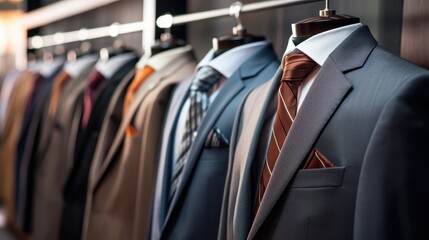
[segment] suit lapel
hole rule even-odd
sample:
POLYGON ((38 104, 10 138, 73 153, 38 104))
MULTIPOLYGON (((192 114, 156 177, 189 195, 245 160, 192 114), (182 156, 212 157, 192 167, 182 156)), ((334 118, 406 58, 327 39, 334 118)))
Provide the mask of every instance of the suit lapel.
MULTIPOLYGON (((121 122, 121 124, 110 149, 109 150, 106 156, 96 154, 97 157, 101 158, 96 160, 98 161, 94 161, 94 164, 100 164, 99 169, 98 167, 94 168, 95 173, 94 171, 95 179, 94 186, 96 186, 107 167, 111 161, 114 155, 120 146, 122 142, 120 137, 123 137, 122 132, 124 132, 123 128, 121 122), (106 158, 104 162, 103 158, 106 158)), ((133 71, 127 76, 127 80, 132 81, 135 72, 133 71)), ((104 117, 109 120, 112 113, 112 112, 108 112, 109 116, 104 117)), ((124 91, 128 90, 125 87, 124 91)))
POLYGON ((192 171, 198 160, 199 155, 204 145, 205 139, 209 133, 218 118, 222 112, 225 108, 236 95, 239 92, 244 88, 244 84, 242 80, 238 71, 232 76, 232 77, 228 79, 209 109, 206 115, 201 123, 197 136, 192 146, 186 163, 183 172, 182 178, 179 184, 178 189, 170 205, 166 219, 166 224, 182 192, 187 181, 188 181, 192 171))
POLYGON ((350 90, 352 86, 343 73, 349 71, 359 68, 363 66, 370 53, 377 44, 370 34, 367 27, 361 27, 350 35, 330 56, 322 67, 303 103, 303 104, 295 119, 294 123, 283 146, 260 206, 250 231, 248 238, 252 239, 267 217, 277 201, 283 193, 301 164, 317 139, 320 133, 342 101, 350 90))
MULTIPOLYGON (((141 103, 148 92, 154 88, 156 84, 160 81, 162 72, 156 72, 151 75, 144 84, 139 90, 131 104, 130 109, 126 116, 122 120, 117 133, 108 152, 106 156, 100 156, 105 159, 101 164, 100 168, 97 175, 95 185, 96 186, 104 174, 106 170, 113 160, 115 156, 121 148, 123 142, 125 138, 125 134, 127 126, 132 122, 132 120, 136 113, 141 103), (151 85, 147 84, 150 81, 151 85)), ((128 89, 123 89, 126 91, 128 89)))
POLYGON ((252 208, 252 186, 251 182, 253 161, 255 152, 260 141, 260 133, 266 117, 266 112, 273 96, 278 88, 283 69, 279 68, 273 78, 259 89, 257 89, 257 95, 248 97, 247 101, 251 100, 254 102, 250 106, 246 106, 242 111, 249 111, 249 114, 244 114, 245 119, 242 121, 248 121, 248 124, 244 124, 245 129, 243 132, 244 136, 240 136, 246 144, 241 145, 240 147, 236 149, 236 154, 240 154, 236 161, 244 160, 240 165, 240 170, 239 185, 236 202, 235 211, 233 217, 234 227, 233 225, 234 238, 239 239, 245 239, 250 227, 249 224, 252 218, 250 209, 252 208), (251 120, 250 117, 258 115, 255 121, 251 120), (245 139, 251 139, 251 141, 245 141, 245 139), (263 101, 259 101, 262 99, 266 99, 263 101))
POLYGON ((173 97, 170 102, 171 105, 168 108, 168 113, 163 133, 163 140, 162 144, 166 144, 162 148, 159 164, 158 176, 156 186, 161 191, 155 196, 154 209, 154 221, 156 236, 160 236, 163 228, 169 207, 168 201, 170 180, 170 173, 172 158, 172 153, 174 149, 174 138, 169 137, 175 132, 176 124, 180 115, 180 112, 188 96, 190 85, 193 77, 190 77, 182 82, 174 91, 173 97))
POLYGON ((130 109, 122 121, 111 147, 107 154, 106 159, 102 164, 96 181, 96 186, 99 181, 102 177, 108 167, 113 160, 120 149, 125 138, 125 134, 127 126, 131 124, 136 114, 147 94, 153 90, 163 79, 167 78, 175 73, 175 72, 180 71, 179 67, 183 66, 190 59, 183 57, 178 59, 170 64, 165 68, 155 72, 143 83, 142 87, 138 89, 134 99, 131 104, 130 109))

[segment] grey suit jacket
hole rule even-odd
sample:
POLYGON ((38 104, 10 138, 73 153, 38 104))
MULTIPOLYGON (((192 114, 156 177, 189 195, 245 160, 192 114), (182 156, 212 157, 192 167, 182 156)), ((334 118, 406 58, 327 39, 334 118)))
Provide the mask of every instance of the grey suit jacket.
POLYGON ((121 121, 118 131, 115 131, 117 119, 122 117, 123 101, 112 102, 110 113, 106 116, 103 128, 91 169, 91 176, 86 208, 83 238, 88 240, 97 239, 145 239, 149 230, 150 214, 157 162, 157 155, 159 147, 159 141, 166 110, 172 91, 177 84, 191 75, 196 65, 192 49, 188 47, 183 52, 171 59, 165 59, 171 63, 156 71, 146 79, 141 87, 137 91, 128 112, 121 121), (130 124, 137 131, 135 136, 126 136, 126 129, 130 124))
POLYGON ((428 163, 425 149, 429 140, 429 116, 427 108, 429 101, 429 72, 388 53, 378 46, 367 27, 361 27, 350 35, 330 56, 322 67, 299 111, 280 153, 258 212, 252 222, 256 195, 268 139, 261 136, 267 127, 270 106, 276 105, 276 93, 282 75, 279 70, 271 81, 251 93, 236 118, 230 168, 225 193, 219 239, 295 239, 339 240, 352 239, 358 240, 371 239, 421 239, 426 228, 424 219, 428 217, 429 185, 423 182, 428 163), (323 169, 300 169, 310 150, 315 147, 337 166, 323 169))
POLYGON ((36 183, 34 199, 33 230, 32 236, 36 240, 41 240, 58 239, 61 213, 63 205, 62 191, 69 172, 73 163, 73 155, 75 134, 72 133, 73 118, 79 104, 82 99, 84 90, 87 83, 87 79, 94 64, 90 64, 87 68, 82 71, 79 76, 69 80, 64 89, 58 105, 58 109, 54 118, 44 119, 50 123, 44 131, 50 134, 49 142, 38 160, 36 164, 36 183))
POLYGON ((175 196, 169 206, 167 202, 170 182, 169 178, 172 160, 173 141, 171 136, 174 132, 178 114, 188 94, 190 79, 176 90, 172 100, 164 129, 156 187, 151 239, 212 239, 216 238, 222 200, 223 190, 228 163, 228 147, 207 147, 205 143, 211 131, 217 127, 229 141, 234 117, 238 106, 243 100, 249 91, 268 80, 277 68, 279 64, 271 45, 267 45, 251 57, 228 79, 209 109, 202 123, 185 165, 183 174, 175 196))

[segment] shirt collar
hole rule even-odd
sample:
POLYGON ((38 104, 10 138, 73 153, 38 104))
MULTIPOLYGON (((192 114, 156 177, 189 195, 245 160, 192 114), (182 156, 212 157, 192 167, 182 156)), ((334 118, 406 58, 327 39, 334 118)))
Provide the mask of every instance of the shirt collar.
POLYGON ((288 45, 282 59, 282 67, 283 65, 284 57, 291 52, 296 48, 303 52, 311 58, 317 63, 322 66, 328 57, 348 36, 357 29, 363 25, 361 23, 357 23, 337 28, 320 33, 311 37, 303 42, 297 46, 292 42, 292 35, 289 39, 288 45))
POLYGON ((243 63, 257 52, 271 43, 267 41, 261 41, 259 42, 251 43, 236 47, 232 49, 225 52, 217 57, 214 57, 215 53, 215 49, 211 49, 206 55, 200 62, 197 67, 197 70, 204 66, 209 66, 215 69, 225 77, 230 78, 234 73, 243 63))
POLYGON ((60 67, 64 64, 65 60, 63 57, 57 57, 53 59, 52 62, 46 63, 42 65, 39 71, 40 74, 45 78, 50 78, 58 69, 60 67))
POLYGON ((72 78, 76 78, 83 72, 88 68, 94 66, 98 59, 98 54, 90 54, 92 55, 81 56, 83 57, 79 58, 74 62, 68 62, 65 64, 64 69, 71 77, 72 78))
POLYGON ((104 78, 109 79, 110 79, 124 66, 134 59, 135 59, 139 56, 136 53, 132 52, 126 52, 128 53, 123 53, 112 57, 107 60, 99 60, 96 65, 95 67, 98 72, 102 74, 104 78))
POLYGON ((183 54, 189 53, 192 51, 192 47, 188 45, 186 46, 176 48, 163 52, 157 54, 147 59, 146 64, 153 68, 155 71, 159 71, 168 66, 172 62, 176 61, 179 58, 183 56, 183 54))

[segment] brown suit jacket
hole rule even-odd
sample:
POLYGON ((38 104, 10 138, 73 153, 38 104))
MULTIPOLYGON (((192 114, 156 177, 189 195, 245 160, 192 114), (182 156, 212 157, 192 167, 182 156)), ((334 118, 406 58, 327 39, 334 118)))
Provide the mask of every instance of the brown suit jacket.
POLYGON ((112 240, 117 239, 145 239, 149 228, 150 212, 152 201, 152 195, 156 169, 160 135, 162 128, 165 113, 172 91, 178 82, 191 75, 195 67, 195 62, 190 46, 158 54, 158 58, 165 54, 169 56, 164 60, 170 62, 163 69, 159 69, 148 78, 138 90, 127 114, 123 119, 116 134, 112 134, 112 122, 115 118, 114 113, 121 115, 122 101, 112 101, 113 106, 106 117, 97 148, 91 171, 83 234, 83 239, 89 240, 96 239, 112 240), (133 136, 126 136, 125 132, 130 123, 137 130, 137 134, 133 136), (169 55, 172 51, 177 51, 176 56, 169 55), (107 138, 114 137, 113 141, 107 138))
POLYGON ((32 87, 34 78, 34 74, 29 72, 22 72, 14 87, 13 88, 9 102, 5 120, 4 131, 0 139, 0 158, 3 164, 0 168, 0 175, 2 176, 2 180, 4 184, 4 203, 6 207, 7 223, 10 224, 13 222, 14 196, 15 162, 16 160, 17 144, 20 133, 24 115, 24 111, 28 96, 32 87))

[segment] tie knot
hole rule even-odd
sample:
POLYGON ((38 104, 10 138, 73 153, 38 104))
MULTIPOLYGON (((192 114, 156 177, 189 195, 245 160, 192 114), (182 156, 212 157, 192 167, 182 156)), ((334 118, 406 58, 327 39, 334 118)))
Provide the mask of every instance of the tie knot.
POLYGON ((315 68, 318 64, 304 53, 297 49, 296 49, 290 53, 291 54, 286 55, 284 61, 282 81, 295 82, 302 82, 315 68))
POLYGON ((221 79, 222 75, 217 71, 211 67, 207 66, 205 66, 200 68, 196 74, 196 75, 192 81, 191 86, 191 90, 194 91, 202 91, 206 92, 208 91, 221 79))

